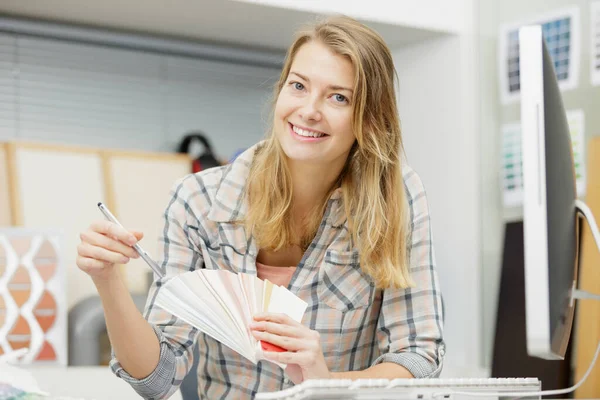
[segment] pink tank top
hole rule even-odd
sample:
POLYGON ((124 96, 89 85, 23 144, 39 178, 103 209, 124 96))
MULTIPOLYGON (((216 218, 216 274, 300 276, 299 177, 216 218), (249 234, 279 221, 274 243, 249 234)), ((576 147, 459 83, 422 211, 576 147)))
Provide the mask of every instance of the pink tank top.
POLYGON ((296 269, 296 266, 286 267, 271 266, 263 264, 256 262, 257 271, 257 275, 260 279, 264 280, 266 279, 275 284, 287 288, 296 269))

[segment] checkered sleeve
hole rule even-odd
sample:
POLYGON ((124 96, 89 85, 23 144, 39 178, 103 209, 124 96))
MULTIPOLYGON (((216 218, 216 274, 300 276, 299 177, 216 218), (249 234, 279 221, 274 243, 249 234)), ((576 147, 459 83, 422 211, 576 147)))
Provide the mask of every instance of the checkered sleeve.
POLYGON ((189 207, 189 197, 193 195, 197 181, 192 175, 177 181, 171 191, 171 196, 163 217, 163 229, 159 238, 161 250, 158 261, 166 275, 162 278, 156 276, 148 295, 144 316, 152 325, 160 344, 160 356, 158 365, 150 375, 142 379, 135 379, 124 370, 114 355, 110 364, 114 373, 132 386, 139 395, 146 399, 162 399, 170 397, 178 388, 193 363, 193 348, 199 332, 188 324, 157 306, 155 301, 160 289, 168 279, 185 272, 194 270, 203 266, 202 254, 194 242, 192 232, 197 230, 198 220, 189 207))
POLYGON ((405 174, 404 180, 410 212, 409 258, 411 275, 415 283, 415 287, 404 289, 384 289, 382 304, 377 330, 379 348, 381 355, 373 364, 391 362, 404 366, 415 378, 434 377, 439 376, 445 351, 442 334, 443 328, 443 302, 436 272, 428 203, 424 187, 419 176, 411 170, 405 174))

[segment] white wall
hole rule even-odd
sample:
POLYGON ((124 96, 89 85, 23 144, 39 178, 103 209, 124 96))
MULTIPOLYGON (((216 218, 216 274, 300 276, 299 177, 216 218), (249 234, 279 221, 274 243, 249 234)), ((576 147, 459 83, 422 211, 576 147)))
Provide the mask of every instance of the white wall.
POLYGON ((481 206, 482 222, 481 226, 482 240, 482 323, 483 365, 491 367, 500 276, 501 256, 503 236, 502 221, 500 213, 502 206, 502 200, 500 192, 500 175, 499 175, 501 138, 499 136, 499 96, 497 52, 497 37, 498 25, 497 21, 499 4, 495 1, 483 1, 480 5, 479 13, 480 27, 480 41, 479 45, 480 57, 480 95, 481 103, 480 114, 481 170, 480 168, 481 206))
POLYGON ((442 0, 420 0, 416 2, 412 0, 372 0, 368 1, 360 0, 330 0, 326 1, 318 0, 236 0, 240 1, 321 13, 342 13, 360 19, 375 21, 450 32, 463 32, 470 25, 468 13, 472 2, 468 0, 456 0, 452 1, 442 0))
POLYGON ((466 35, 438 39, 395 52, 395 61, 400 80, 399 105, 403 134, 409 162, 422 178, 429 198, 436 255, 446 311, 445 333, 448 350, 446 370, 456 367, 478 367, 481 361, 480 330, 480 266, 478 152, 475 93, 476 88, 473 37, 466 35))

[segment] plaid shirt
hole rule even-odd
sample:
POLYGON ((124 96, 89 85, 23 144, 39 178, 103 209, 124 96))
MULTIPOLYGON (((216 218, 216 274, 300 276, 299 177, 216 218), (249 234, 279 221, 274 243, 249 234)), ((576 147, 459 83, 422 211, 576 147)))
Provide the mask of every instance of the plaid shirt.
MULTIPOLYGON (((340 188, 332 194, 316 236, 299 264, 287 288, 309 304, 301 323, 320 333, 322 349, 327 365, 331 371, 351 371, 362 370, 382 362, 396 363, 406 368, 416 377, 434 377, 440 374, 444 353, 444 343, 442 338, 443 306, 436 270, 427 200, 421 180, 408 165, 403 166, 404 187, 410 208, 410 269, 416 288, 377 290, 359 266, 358 251, 351 247, 340 188)), ((242 196, 256 145, 241 155, 230 165, 211 169, 185 177, 174 185, 164 216, 164 228, 161 235, 162 253, 159 263, 166 273, 164 278, 155 280, 150 289, 144 317, 153 325, 160 342, 160 361, 154 372, 142 380, 132 378, 113 356, 111 369, 145 398, 153 399, 166 398, 176 391, 193 363, 193 345, 198 342, 200 358, 197 372, 200 398, 214 399, 229 398, 252 398, 259 392, 282 390, 293 385, 281 368, 267 361, 255 365, 231 349, 156 306, 154 302, 162 285, 171 277, 200 268, 227 269, 236 272, 256 274, 257 245, 252 237, 247 237, 243 225, 235 222, 243 219, 246 206, 242 196)))

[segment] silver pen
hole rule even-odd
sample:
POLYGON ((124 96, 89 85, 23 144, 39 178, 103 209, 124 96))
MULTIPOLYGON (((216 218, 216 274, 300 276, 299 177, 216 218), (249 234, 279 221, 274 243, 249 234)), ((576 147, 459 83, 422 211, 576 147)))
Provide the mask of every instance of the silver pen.
MULTIPOLYGON (((150 256, 137 242, 132 246, 140 256, 151 268, 159 277, 163 277, 164 275, 158 265, 150 256)), ((98 207, 103 214, 106 218, 108 220, 122 227, 123 226, 114 216, 102 202, 98 202, 98 207)))

